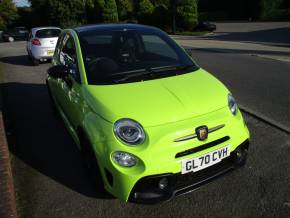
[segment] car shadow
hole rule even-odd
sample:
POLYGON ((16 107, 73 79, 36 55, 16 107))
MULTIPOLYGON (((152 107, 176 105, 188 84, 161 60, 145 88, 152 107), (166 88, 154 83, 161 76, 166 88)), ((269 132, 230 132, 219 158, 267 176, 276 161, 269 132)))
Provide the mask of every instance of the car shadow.
POLYGON ((2 62, 8 64, 16 65, 27 66, 33 66, 32 62, 29 60, 28 55, 19 55, 21 56, 16 56, 4 57, 0 58, 0 62, 2 62))
MULTIPOLYGON (((14 56, 4 57, 0 58, 0 62, 8 64, 16 65, 21 66, 35 66, 29 58, 28 55, 21 55, 19 56, 14 56)), ((45 61, 41 62, 40 61, 40 65, 47 63, 50 63, 50 60, 45 61)))
MULTIPOLYGON (((77 192, 90 197, 99 198, 111 198, 109 196, 99 193, 93 185, 88 177, 79 151, 65 128, 61 118, 57 118, 51 107, 46 86, 42 84, 6 83, 1 85, 3 101, 3 113, 6 132, 10 151, 15 156, 29 166, 40 173, 77 192)), ((20 174, 26 176, 28 181, 31 175, 25 175, 25 171, 20 174)), ((16 170, 14 167, 13 172, 17 174, 18 171, 16 163, 16 170)), ((23 187, 24 191, 30 192, 23 187)))

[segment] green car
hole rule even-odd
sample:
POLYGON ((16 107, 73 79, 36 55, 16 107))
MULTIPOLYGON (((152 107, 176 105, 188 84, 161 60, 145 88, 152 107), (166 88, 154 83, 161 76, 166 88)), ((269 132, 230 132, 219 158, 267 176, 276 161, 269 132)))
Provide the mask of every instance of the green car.
POLYGON ((164 32, 154 27, 132 24, 105 24, 87 26, 64 30, 58 40, 51 67, 48 71, 47 86, 52 102, 64 121, 68 130, 82 153, 86 164, 97 188, 103 188, 112 195, 124 201, 147 203, 153 203, 167 200, 175 196, 187 193, 245 163, 249 144, 249 132, 234 98, 225 86, 213 76, 195 64, 188 53, 164 32))

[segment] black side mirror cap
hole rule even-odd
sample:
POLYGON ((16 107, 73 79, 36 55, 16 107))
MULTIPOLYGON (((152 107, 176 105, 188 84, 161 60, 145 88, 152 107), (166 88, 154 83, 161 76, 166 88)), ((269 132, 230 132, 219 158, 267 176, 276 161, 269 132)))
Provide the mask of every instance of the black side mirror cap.
POLYGON ((50 67, 47 72, 49 76, 55 79, 60 78, 62 79, 68 76, 69 74, 69 68, 67 66, 63 65, 57 65, 50 67))

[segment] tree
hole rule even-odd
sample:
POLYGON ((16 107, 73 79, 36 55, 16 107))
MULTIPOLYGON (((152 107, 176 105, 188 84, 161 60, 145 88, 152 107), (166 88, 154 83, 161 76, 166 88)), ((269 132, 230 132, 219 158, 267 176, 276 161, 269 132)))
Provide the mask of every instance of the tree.
POLYGON ((63 1, 55 0, 48 0, 47 5, 47 9, 49 12, 49 21, 53 24, 60 25, 58 26, 65 27, 69 27, 82 24, 84 21, 84 7, 83 0, 73 0, 75 1, 67 0, 61 0, 63 1))
POLYGON ((151 0, 141 0, 139 3, 138 7, 138 11, 137 14, 139 19, 138 20, 142 23, 147 24, 151 24, 152 21, 151 16, 153 14, 154 10, 154 5, 149 1, 151 0))
POLYGON ((120 20, 125 20, 132 19, 134 8, 133 1, 131 0, 116 0, 117 7, 118 11, 118 15, 120 20))
POLYGON ((15 5, 12 1, 13 0, 2 0, 0 6, 0 28, 4 29, 5 28, 14 21, 18 17, 17 13, 17 9, 15 5))
POLYGON ((282 4, 283 0, 261 0, 261 9, 262 7, 261 18, 264 19, 271 19, 275 12, 275 10, 277 10, 281 4, 282 4))
POLYGON ((178 1, 176 4, 176 12, 177 22, 177 26, 183 29, 183 30, 187 30, 190 31, 194 29, 198 23, 197 1, 198 0, 181 0, 183 1, 178 1))
POLYGON ((118 14, 116 2, 115 0, 105 0, 105 4, 104 5, 102 14, 103 22, 118 22, 118 14))
POLYGON ((95 0, 94 3, 94 12, 96 16, 96 22, 107 22, 105 23, 114 22, 118 22, 118 14, 116 2, 115 0, 95 0))
POLYGON ((63 1, 55 0, 31 0, 31 6, 33 10, 33 16, 36 20, 34 25, 54 25, 64 27, 68 27, 82 24, 84 21, 84 0, 73 0, 75 1, 67 0, 61 0, 63 1))

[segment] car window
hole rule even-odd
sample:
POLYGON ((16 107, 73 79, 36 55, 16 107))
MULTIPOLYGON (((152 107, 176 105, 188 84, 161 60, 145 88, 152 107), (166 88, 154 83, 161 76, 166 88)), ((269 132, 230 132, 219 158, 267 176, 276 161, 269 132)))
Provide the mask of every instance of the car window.
POLYGON ((144 44, 145 50, 150 53, 163 56, 174 59, 175 61, 179 58, 178 57, 176 53, 173 49, 166 44, 166 42, 156 35, 142 35, 142 39, 144 44))
POLYGON ((57 29, 40 29, 42 30, 38 30, 35 35, 38 38, 53 38, 58 37, 61 32, 61 30, 57 29))
POLYGON ((80 82, 80 77, 78 69, 77 61, 77 57, 75 45, 73 38, 70 35, 66 34, 63 39, 62 44, 62 48, 59 55, 59 59, 60 63, 67 66, 71 68, 71 70, 70 72, 73 78, 78 82, 80 82))
POLYGON ((165 77, 173 76, 178 74, 187 73, 194 71, 198 68, 183 50, 169 37, 163 32, 156 30, 125 30, 102 30, 78 32, 88 81, 89 84, 111 84, 123 82, 130 82, 154 79, 165 77))

